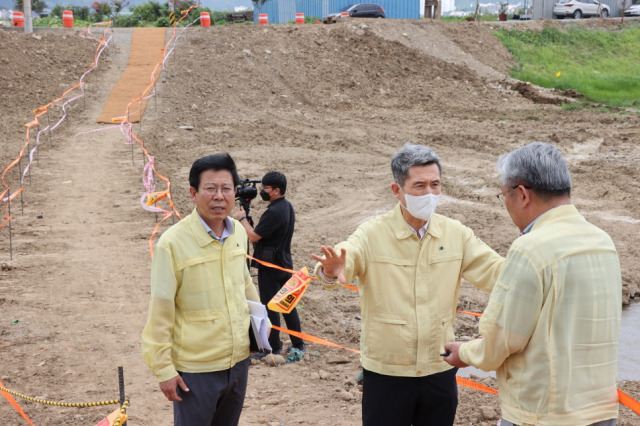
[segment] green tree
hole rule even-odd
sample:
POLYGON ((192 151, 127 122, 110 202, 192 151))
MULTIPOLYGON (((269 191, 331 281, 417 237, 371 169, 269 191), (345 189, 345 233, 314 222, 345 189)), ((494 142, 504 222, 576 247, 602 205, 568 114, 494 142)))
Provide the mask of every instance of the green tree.
POLYGON ((90 15, 90 8, 87 6, 67 6, 67 10, 69 10, 73 12, 74 19, 77 19, 85 21, 89 21, 90 15))
MULTIPOLYGON (((39 15, 42 14, 42 13, 47 6, 45 2, 41 0, 31 0, 31 10, 39 15)), ((14 0, 14 9, 17 10, 22 11, 24 6, 23 0, 14 0)))
POLYGON ((124 8, 130 4, 130 2, 126 0, 111 0, 113 15, 113 19, 115 23, 118 19, 118 15, 122 10, 124 8))
POLYGON ((140 27, 144 26, 144 25, 140 17, 135 15, 122 15, 117 18, 116 25, 118 27, 140 27))
POLYGON ((253 3, 254 7, 258 9, 258 13, 260 14, 263 6, 268 0, 252 0, 252 5, 253 3))
POLYGON ((154 25, 157 27, 168 27, 170 26, 170 22, 168 17, 163 17, 165 16, 161 17, 156 21, 154 25))
POLYGON ((226 16, 227 12, 223 11, 215 11, 211 12, 211 19, 213 24, 216 25, 226 24, 227 20, 226 16))
POLYGON ((111 13, 111 8, 107 1, 94 1, 91 7, 94 11, 94 18, 96 22, 100 22, 105 20, 105 17, 108 17, 111 13))
POLYGON ((42 14, 47 5, 44 1, 40 0, 32 0, 32 10, 40 15, 42 14))
POLYGON ((52 8, 51 15, 52 17, 56 17, 61 19, 62 17, 63 12, 64 8, 62 5, 58 4, 52 8))
POLYGON ((133 15, 141 17, 142 21, 151 23, 156 22, 159 18, 163 17, 167 17, 169 13, 168 3, 161 4, 155 1, 151 1, 135 7, 132 10, 133 15))

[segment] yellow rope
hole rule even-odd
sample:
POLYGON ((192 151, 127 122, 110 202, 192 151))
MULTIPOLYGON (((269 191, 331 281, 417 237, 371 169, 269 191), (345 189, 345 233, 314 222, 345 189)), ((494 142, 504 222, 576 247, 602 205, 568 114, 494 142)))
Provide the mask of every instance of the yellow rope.
POLYGON ((127 399, 126 398, 123 404, 120 409, 120 414, 118 418, 114 423, 113 426, 119 426, 123 423, 127 421, 128 417, 126 410, 129 404, 129 400, 127 399))
POLYGON ((79 407, 77 408, 91 407, 109 405, 120 404, 120 400, 112 400, 100 402, 82 403, 72 403, 58 402, 48 401, 36 398, 30 397, 26 395, 16 392, 0 386, 0 391, 2 391, 21 398, 30 401, 42 404, 55 406, 68 407, 79 407))

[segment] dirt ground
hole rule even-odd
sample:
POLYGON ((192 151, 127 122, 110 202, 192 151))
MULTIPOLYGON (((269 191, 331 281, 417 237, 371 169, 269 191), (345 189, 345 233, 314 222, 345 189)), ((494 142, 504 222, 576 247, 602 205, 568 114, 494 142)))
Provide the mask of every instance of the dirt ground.
MULTIPOLYGON (((284 172, 290 181, 287 196, 298 213, 292 252, 296 269, 314 266, 310 254, 319 252, 319 245, 341 242, 362 222, 393 207, 389 159, 405 141, 430 145, 443 159, 443 196, 437 211, 463 222, 503 256, 519 233, 494 195, 499 192, 494 165, 499 155, 534 140, 556 143, 566 157, 574 180, 573 201, 587 219, 611 234, 621 255, 625 306, 640 295, 638 227, 640 220, 640 117, 637 112, 600 107, 565 111, 558 105, 574 98, 512 80, 506 75, 514 60, 492 33, 491 24, 367 20, 329 25, 230 26, 190 29, 182 34, 157 87, 157 98, 150 101, 141 124, 133 127, 155 160, 157 171, 171 179, 175 205, 183 216, 194 208, 188 195, 187 173, 194 159, 216 152, 230 152, 243 178, 259 179, 269 169, 284 172)), ((140 338, 148 306, 150 253, 147 241, 156 223, 155 215, 141 209, 143 155, 139 146, 131 148, 117 129, 79 134, 104 127, 94 122, 126 66, 131 30, 118 28, 97 69, 86 77, 86 98, 68 107, 68 120, 53 132, 51 143, 45 133, 22 195, 12 201, 12 233, 0 227, 0 380, 10 389, 41 399, 68 402, 93 402, 118 398, 117 366, 124 366, 126 391, 131 400, 129 425, 172 425, 171 407, 141 359, 140 338)), ((309 343, 309 358, 279 367, 253 364, 241 425, 360 424, 362 392, 353 379, 360 369, 357 353, 309 343)), ((75 83, 93 60, 97 42, 80 38, 76 31, 30 34, 0 31, 0 165, 3 169, 16 158, 25 140, 25 124, 33 119, 32 111, 56 98, 75 83)), ((353 349, 359 346, 360 317, 357 293, 346 289, 328 292, 313 283, 299 306, 303 331, 353 349)), ((64 408, 17 400, 35 424, 95 424, 114 408, 64 408)), ((500 416, 498 397, 462 387, 456 425, 494 425, 500 416)), ((464 282, 458 308, 481 313, 489 296, 464 282)), ((461 340, 477 333, 477 319, 460 313, 456 326, 461 340)), ((4 424, 26 424, 4 400, 0 400, 0 420, 4 424)), ((619 425, 640 424, 639 416, 621 405, 619 425)), ((640 381, 619 382, 619 388, 640 400, 640 381)), ((18 186, 18 167, 6 172, 5 181, 15 190, 18 186)), ((251 205, 256 221, 267 206, 257 198, 251 205)), ((52 124, 60 118, 62 111, 56 106, 51 113, 52 124)), ((616 26, 593 18, 586 25, 616 26)), ((494 378, 477 379, 495 389, 494 378)))

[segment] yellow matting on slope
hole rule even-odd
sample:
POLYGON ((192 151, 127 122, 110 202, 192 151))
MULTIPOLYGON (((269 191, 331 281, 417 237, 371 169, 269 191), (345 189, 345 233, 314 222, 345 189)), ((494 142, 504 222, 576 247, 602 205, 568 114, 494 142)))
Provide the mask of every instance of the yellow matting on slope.
MULTIPOLYGON (((138 28, 133 31, 128 65, 121 78, 112 91, 106 102, 102 112, 97 120, 98 123, 114 123, 113 118, 125 116, 127 105, 134 99, 139 98, 152 81, 151 76, 155 66, 163 59, 164 52, 162 50, 165 44, 165 28, 138 28)), ((147 103, 146 98, 140 103, 139 101, 133 102, 129 108, 129 122, 134 123, 139 122, 147 103)), ((155 72, 155 79, 159 77, 161 66, 155 72)), ((149 95, 153 91, 148 91, 145 96, 149 95)))

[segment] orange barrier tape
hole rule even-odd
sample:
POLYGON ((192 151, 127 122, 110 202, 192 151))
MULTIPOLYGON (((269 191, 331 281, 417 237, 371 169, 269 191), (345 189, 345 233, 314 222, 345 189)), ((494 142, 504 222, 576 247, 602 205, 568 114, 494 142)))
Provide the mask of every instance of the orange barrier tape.
MULTIPOLYGON (((327 346, 345 349, 356 353, 360 353, 360 351, 342 346, 320 338, 307 334, 290 330, 273 325, 272 328, 311 342, 327 346)), ((498 391, 486 386, 468 379, 456 376, 457 384, 470 388, 493 394, 498 394, 498 391)), ((622 391, 618 389, 619 402, 629 408, 636 413, 640 415, 640 403, 622 391)), ((289 272, 294 274, 298 272, 256 259, 247 254, 246 257, 266 266, 289 272)), ((457 312, 480 317, 481 314, 473 312, 461 311, 457 310, 457 312)), ((347 284, 346 288, 358 291, 358 288, 347 284)), ((313 280, 318 278, 311 277, 313 280)))
POLYGON ((160 226, 165 220, 174 215, 172 213, 164 216, 156 225, 148 241, 150 252, 151 258, 153 259, 154 252, 153 247, 153 238, 156 233, 157 233, 160 226))
POLYGON ((455 312, 462 313, 478 317, 480 317, 483 315, 480 313, 470 312, 458 310, 455 312))
MULTIPOLYGON (((294 274, 298 273, 298 271, 296 271, 279 266, 274 264, 257 259, 247 254, 246 257, 247 258, 268 267, 280 270, 294 274)), ((310 277, 312 276, 308 277, 313 280, 317 280, 317 278, 315 277, 310 277)))
POLYGON ((619 389, 618 390, 619 402, 624 405, 626 406, 636 413, 640 415, 640 402, 639 402, 631 397, 630 396, 619 389))
MULTIPOLYGON (((13 407, 31 426, 35 426, 34 425, 27 415, 24 412, 12 396, 12 395, 6 392, 2 391, 0 391, 0 395, 1 393, 13 407)), ((5 387, 1 380, 0 382, 0 386, 5 387)))
POLYGON ((460 385, 474 389, 493 394, 498 394, 498 391, 476 382, 474 382, 468 379, 456 376, 456 381, 458 385, 460 385))
MULTIPOLYGON (((498 391, 476 382, 457 376, 456 378, 457 384, 470 388, 493 394, 498 394, 498 391)), ((619 403, 629 408, 636 413, 640 415, 640 402, 634 399, 630 396, 619 389, 618 390, 619 403)))
MULTIPOLYGON (((255 258, 247 254, 246 257, 259 263, 265 266, 277 269, 294 274, 295 274, 299 271, 296 271, 278 266, 271 263, 262 261, 255 258)), ((462 313, 479 317, 483 314, 477 313, 457 310, 456 312, 462 313)), ((343 286, 348 289, 359 291, 358 287, 350 285, 343 286)), ((317 280, 317 277, 311 277, 309 278, 317 280)))
MULTIPOLYGON (((6 219, 1 223, 0 224, 0 228, 2 227, 12 219, 10 215, 9 216, 10 201, 23 191, 23 188, 21 188, 18 190, 13 194, 8 197, 6 208, 5 207, 6 213, 6 219)), ((7 190, 3 192, 2 196, 1 197, 0 195, 0 199, 1 201, 4 194, 9 192, 9 188, 7 186, 7 190)))
MULTIPOLYGON (((8 172, 23 158, 25 151, 30 145, 30 128, 34 126, 39 126, 38 118, 49 111, 49 107, 54 104, 61 101, 70 93, 79 87, 83 87, 84 83, 81 81, 67 90, 58 98, 41 107, 37 108, 32 112, 36 115, 32 121, 24 125, 26 128, 26 140, 19 152, 18 157, 7 166, 3 171, 1 180, 6 189, 3 193, 2 199, 5 193, 9 191, 9 186, 6 181, 5 178, 8 172)), ((96 50, 93 63, 86 68, 82 78, 97 64, 98 58, 101 51, 101 47, 106 44, 104 38, 102 38, 96 50)), ((8 213, 8 206, 5 220, 0 223, 0 229, 11 220, 8 213)), ((20 176, 20 189, 9 197, 12 198, 23 190, 22 183, 22 176, 20 176)), ((108 29, 108 26, 105 30, 105 36, 108 29)), ((26 166, 29 167, 31 163, 26 166)))
MULTIPOLYGON (((158 172, 155 166, 155 162, 151 161, 152 157, 147 150, 142 140, 137 137, 130 126, 129 131, 130 138, 136 141, 140 146, 151 167, 153 174, 157 176, 167 184, 166 197, 172 210, 172 214, 166 214, 163 218, 154 228, 149 238, 148 242, 150 250, 150 255, 153 259, 153 240, 159 229, 160 224, 169 217, 175 215, 182 221, 182 217, 175 206, 172 198, 170 189, 171 185, 171 181, 167 178, 158 172)), ((151 82, 137 98, 131 100, 127 105, 124 116, 120 117, 113 117, 111 121, 118 122, 122 126, 129 124, 130 108, 136 102, 142 102, 143 99, 149 96, 157 81, 161 68, 167 58, 167 48, 173 41, 176 36, 176 26, 174 28, 172 36, 161 51, 164 52, 163 59, 157 63, 151 74, 151 82)), ((187 17, 189 12, 193 9, 200 6, 193 5, 188 10, 184 11, 181 19, 177 21, 177 24, 187 17)))
POLYGON ((344 349, 351 351, 355 353, 360 353, 360 351, 339 345, 331 342, 308 334, 302 333, 272 325, 272 328, 300 338, 308 341, 326 346, 334 347, 344 349))
MULTIPOLYGON (((307 341, 319 344, 326 346, 339 348, 348 350, 356 353, 360 353, 360 351, 342 346, 320 338, 304 333, 298 332, 272 325, 272 328, 291 335, 298 337, 307 341)), ((488 393, 497 395, 499 391, 484 385, 462 377, 456 376, 456 380, 457 384, 462 386, 488 393)), ((619 403, 626 406, 636 413, 640 415, 640 403, 624 392, 618 389, 619 403)))

